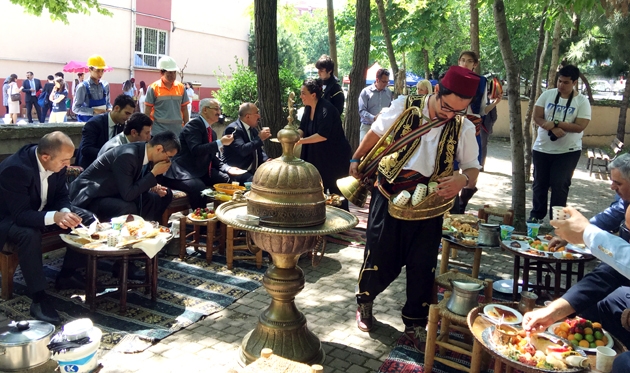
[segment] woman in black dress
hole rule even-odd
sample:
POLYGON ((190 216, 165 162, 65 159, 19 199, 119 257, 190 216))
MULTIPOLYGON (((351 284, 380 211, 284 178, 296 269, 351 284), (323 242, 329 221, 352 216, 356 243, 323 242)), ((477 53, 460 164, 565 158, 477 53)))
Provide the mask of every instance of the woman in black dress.
MULTIPOLYGON (((301 158, 315 166, 318 170, 321 176, 325 192, 333 193, 342 196, 335 181, 348 175, 348 167, 351 156, 351 148, 345 136, 339 113, 335 107, 328 101, 321 99, 322 85, 320 80, 306 79, 301 87, 300 96, 305 107, 299 130, 301 138, 297 144, 302 144, 301 158)), ((344 199, 342 208, 348 211, 348 202, 344 199)))

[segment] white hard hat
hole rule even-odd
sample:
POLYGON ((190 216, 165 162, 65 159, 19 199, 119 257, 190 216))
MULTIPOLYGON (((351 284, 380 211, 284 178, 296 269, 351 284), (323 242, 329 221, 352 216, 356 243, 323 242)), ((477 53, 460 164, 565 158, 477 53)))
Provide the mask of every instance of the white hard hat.
POLYGON ((171 57, 167 56, 162 56, 159 60, 157 65, 158 69, 162 70, 171 71, 178 71, 178 68, 176 63, 171 57))

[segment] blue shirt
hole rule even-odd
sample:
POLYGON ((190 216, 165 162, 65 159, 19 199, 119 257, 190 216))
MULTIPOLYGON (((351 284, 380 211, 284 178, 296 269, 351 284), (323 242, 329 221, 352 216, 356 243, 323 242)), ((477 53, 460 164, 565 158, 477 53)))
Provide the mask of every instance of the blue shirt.
POLYGON ((387 86, 384 90, 379 91, 374 84, 362 89, 359 99, 359 111, 361 124, 370 125, 374 122, 375 118, 381 111, 384 107, 389 107, 392 101, 393 93, 387 86))

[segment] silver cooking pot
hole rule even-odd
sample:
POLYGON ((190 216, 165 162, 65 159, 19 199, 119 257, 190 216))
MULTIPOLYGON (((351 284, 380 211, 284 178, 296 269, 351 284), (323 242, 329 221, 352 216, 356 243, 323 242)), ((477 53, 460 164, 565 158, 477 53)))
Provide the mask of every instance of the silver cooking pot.
POLYGON ((498 224, 494 224, 480 223, 478 231, 478 237, 477 241, 478 245, 487 246, 500 246, 500 227, 498 224))
POLYGON ((50 359, 51 354, 47 346, 50 342, 51 337, 56 328, 51 324, 46 322, 34 320, 12 322, 4 327, 0 328, 0 371, 12 371, 28 369, 44 364, 50 359))

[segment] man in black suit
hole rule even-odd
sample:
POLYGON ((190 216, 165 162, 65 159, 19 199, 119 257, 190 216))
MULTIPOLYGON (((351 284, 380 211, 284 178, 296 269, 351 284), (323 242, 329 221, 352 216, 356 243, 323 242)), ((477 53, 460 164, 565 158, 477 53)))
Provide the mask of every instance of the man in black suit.
POLYGON ((234 176, 233 179, 242 183, 252 181, 255 172, 258 166, 269 159, 263 148, 263 141, 270 137, 271 133, 269 127, 264 127, 259 131, 258 124, 260 116, 259 111, 255 104, 251 103, 243 103, 239 108, 239 119, 229 125, 224 131, 224 135, 232 134, 234 138, 232 144, 224 148, 223 159, 227 165, 240 168, 247 171, 246 173, 234 176))
MULTIPOLYGON (((62 229, 73 228, 83 221, 89 222, 92 213, 71 206, 66 183, 66 166, 69 165, 74 152, 74 146, 70 138, 62 132, 57 131, 46 135, 37 144, 27 145, 23 147, 0 164, 0 248, 8 241, 16 244, 19 262, 27 287, 33 301, 30 308, 30 313, 34 318, 55 324, 60 322, 59 316, 53 305, 52 300, 45 292, 47 282, 44 274, 41 247, 42 232, 56 226, 62 229)), ((62 277, 69 278, 74 269, 78 266, 76 262, 77 255, 73 255, 74 251, 68 250, 58 280, 62 277)))
POLYGON ((206 206, 205 198, 199 193, 210 185, 218 183, 226 183, 230 181, 229 173, 237 173, 242 171, 225 165, 217 154, 223 147, 232 143, 233 137, 229 134, 219 139, 211 126, 218 121, 221 111, 218 101, 208 98, 200 101, 199 112, 200 116, 188 122, 184 127, 179 137, 183 149, 173 160, 172 167, 165 173, 162 184, 171 188, 186 192, 193 209, 206 206))
POLYGON ((177 154, 180 149, 179 141, 173 132, 166 131, 153 137, 148 143, 138 142, 118 146, 102 155, 85 170, 70 186, 70 198, 73 205, 88 209, 105 221, 109 221, 111 218, 127 214, 136 214, 142 216, 145 220, 159 221, 163 212, 172 200, 172 192, 163 187, 156 193, 149 190, 157 185, 156 177, 167 171, 171 164, 170 159, 177 154))
POLYGON ((122 94, 115 98, 113 110, 111 112, 97 115, 86 122, 82 130, 82 138, 79 146, 76 163, 84 169, 87 169, 94 161, 103 145, 114 136, 123 131, 124 124, 129 118, 133 114, 136 104, 132 97, 122 94))
POLYGON ((33 105, 35 106, 39 122, 44 124, 44 120, 42 118, 42 112, 40 107, 38 103, 38 96, 37 92, 43 88, 39 79, 34 78, 33 72, 30 71, 26 73, 26 80, 24 80, 21 89, 25 94, 25 99, 27 114, 28 122, 33 124, 32 113, 32 109, 33 105))

